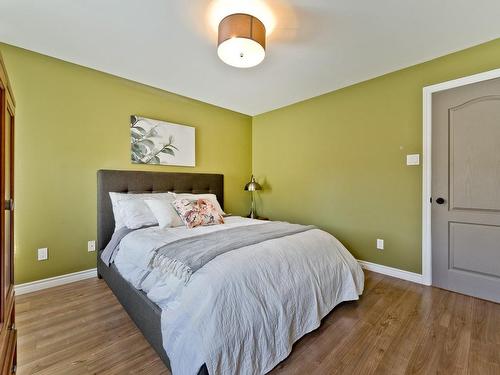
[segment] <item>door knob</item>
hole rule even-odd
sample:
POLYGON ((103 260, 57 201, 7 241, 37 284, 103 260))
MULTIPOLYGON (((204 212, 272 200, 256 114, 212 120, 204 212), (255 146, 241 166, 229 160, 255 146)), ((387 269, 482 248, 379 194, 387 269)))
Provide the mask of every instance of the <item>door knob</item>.
POLYGON ((445 199, 441 197, 440 197, 436 199, 436 203, 441 205, 441 204, 445 203, 445 199))

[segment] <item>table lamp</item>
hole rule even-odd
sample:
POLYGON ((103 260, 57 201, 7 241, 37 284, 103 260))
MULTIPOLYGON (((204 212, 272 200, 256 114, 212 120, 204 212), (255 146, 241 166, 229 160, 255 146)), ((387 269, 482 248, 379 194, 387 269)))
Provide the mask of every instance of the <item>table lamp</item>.
POLYGON ((244 190, 246 191, 250 191, 251 193, 252 200, 251 207, 251 211, 249 215, 249 217, 253 219, 258 217, 257 216, 255 206, 254 192, 258 190, 262 190, 262 188, 260 184, 256 182, 254 177, 252 174, 251 180, 250 182, 246 184, 244 190))

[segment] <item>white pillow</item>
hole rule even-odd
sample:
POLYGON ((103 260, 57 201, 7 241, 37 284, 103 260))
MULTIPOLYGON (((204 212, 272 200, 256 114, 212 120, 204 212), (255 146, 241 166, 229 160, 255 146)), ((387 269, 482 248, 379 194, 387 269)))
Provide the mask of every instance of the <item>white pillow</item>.
POLYGON ((117 203, 118 209, 120 213, 120 217, 123 219, 124 225, 130 229, 138 229, 142 227, 155 225, 159 223, 150 209, 143 199, 129 199, 127 200, 119 200, 117 203))
MULTIPOLYGON (((138 214, 137 210, 145 211, 149 213, 149 217, 146 217, 145 222, 149 222, 153 221, 155 225, 157 222, 155 217, 149 208, 144 202, 145 199, 172 199, 172 195, 168 193, 143 193, 139 194, 131 193, 122 193, 110 192, 109 194, 111 199, 113 212, 115 221, 115 231, 123 227, 127 226, 126 221, 126 217, 129 222, 135 226, 139 224, 134 219, 128 218, 129 214, 126 208, 120 208, 118 202, 124 201, 135 200, 139 201, 139 208, 135 207, 133 214, 134 216, 138 214), (141 210, 140 206, 141 202, 143 206, 141 210)), ((145 225, 151 225, 150 223, 145 225)))
POLYGON ((172 195, 170 199, 146 199, 145 202, 154 215, 158 223, 160 228, 177 227, 185 225, 172 205, 174 198, 172 195))
POLYGON ((205 193, 200 194, 184 193, 176 193, 170 192, 168 193, 172 195, 177 199, 189 199, 187 200, 205 199, 210 200, 212 204, 213 204, 219 214, 223 216, 226 215, 222 209, 219 203, 215 194, 205 193))

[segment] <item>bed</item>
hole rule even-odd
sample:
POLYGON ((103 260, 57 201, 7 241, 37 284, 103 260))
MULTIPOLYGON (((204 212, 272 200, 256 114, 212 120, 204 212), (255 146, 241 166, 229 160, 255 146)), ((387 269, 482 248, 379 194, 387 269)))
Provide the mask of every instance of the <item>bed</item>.
MULTIPOLYGON (((177 173, 100 170, 97 175, 98 185, 98 242, 99 254, 97 262, 98 276, 104 279, 132 319, 169 369, 174 365, 174 373, 198 374, 219 373, 265 373, 288 355, 292 344, 305 334, 317 328, 321 319, 337 304, 343 301, 357 299, 363 289, 363 273, 354 259, 334 237, 317 229, 308 231, 307 236, 300 233, 286 243, 287 238, 266 241, 267 249, 260 249, 261 244, 243 248, 212 260, 198 273, 203 274, 186 289, 177 310, 188 309, 182 314, 160 307, 143 291, 138 289, 120 273, 115 264, 107 265, 101 260, 100 254, 112 237, 115 227, 111 201, 109 197, 109 192, 134 193, 162 193, 167 192, 200 194, 207 193, 215 194, 222 207, 224 200, 223 175, 216 174, 177 173), (325 289, 311 290, 311 295, 305 306, 315 306, 305 313, 296 312, 299 318, 308 315, 304 323, 294 322, 294 330, 290 329, 290 333, 284 333, 290 323, 285 320, 292 314, 286 311, 279 312, 279 320, 271 323, 277 328, 274 333, 256 321, 265 339, 256 339, 257 335, 253 332, 247 341, 256 341, 239 348, 240 354, 229 353, 226 347, 225 356, 213 353, 203 329, 192 323, 200 319, 200 325, 208 327, 216 315, 218 324, 225 324, 225 313, 236 315, 253 308, 247 299, 241 301, 242 311, 238 311, 238 298, 225 296, 230 307, 224 308, 217 304, 210 306, 212 300, 205 298, 200 290, 205 284, 209 294, 214 292, 210 284, 213 279, 214 285, 221 285, 220 267, 223 263, 233 264, 237 257, 250 256, 247 248, 252 249, 251 257, 245 260, 249 268, 256 267, 255 274, 260 274, 259 284, 265 282, 269 269, 257 270, 255 254, 267 255, 274 252, 274 245, 277 253, 304 241, 313 236, 319 236, 331 246, 337 247, 327 255, 335 256, 335 262, 322 260, 320 264, 337 263, 338 273, 328 269, 323 271, 332 285, 325 289), (275 334, 277 342, 281 333, 287 339, 285 344, 275 344, 281 348, 269 355, 271 359, 255 370, 248 371, 247 351, 273 340, 275 334), (165 349, 169 337, 175 338, 176 342, 180 341, 175 350, 169 347, 174 359, 172 365, 165 349), (197 318, 193 320, 183 318, 186 313, 197 318), (183 372, 192 363, 196 366, 183 372), (178 352, 187 357, 180 360, 178 352), (177 337, 189 337, 183 342, 177 337), (200 362, 200 358, 207 358, 206 363, 200 362), (330 279, 329 273, 336 273, 330 279), (230 362, 238 362, 237 366, 230 362)), ((137 251, 142 239, 147 239, 148 231, 155 232, 156 228, 147 228, 138 232, 135 244, 130 251, 137 251)), ((229 218, 227 226, 256 225, 259 223, 244 221, 251 219, 229 218)), ((246 320, 259 319, 266 320, 265 312, 268 307, 263 307, 246 320), (252 318, 260 314, 263 318, 252 318)), ((232 335, 231 328, 217 339, 224 340, 232 335)), ((254 283, 251 294, 263 293, 254 283)), ((248 285, 248 279, 243 282, 234 281, 234 285, 248 285)), ((268 348, 264 350, 258 347, 254 354, 263 351, 275 351, 268 348)), ((252 278, 253 270, 249 269, 247 277, 252 278)), ((239 278, 228 271, 229 278, 239 278)), ((239 332, 238 342, 245 341, 239 332)), ((305 275, 296 278, 307 280, 305 275)), ((241 267, 240 273, 245 273, 245 269, 241 267)), ((292 261, 287 267, 294 267, 292 261)), ((315 249, 307 249, 314 254, 315 249)))

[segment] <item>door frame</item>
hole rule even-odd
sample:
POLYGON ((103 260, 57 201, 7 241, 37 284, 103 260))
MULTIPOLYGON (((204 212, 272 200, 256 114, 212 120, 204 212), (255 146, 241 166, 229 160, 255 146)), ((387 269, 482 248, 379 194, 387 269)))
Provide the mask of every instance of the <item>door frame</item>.
POLYGON ((432 252, 431 211, 432 173, 432 95, 438 92, 496 78, 500 78, 500 68, 488 71, 424 87, 423 90, 423 138, 422 161, 423 174, 422 177, 422 283, 426 285, 432 285, 432 252))

